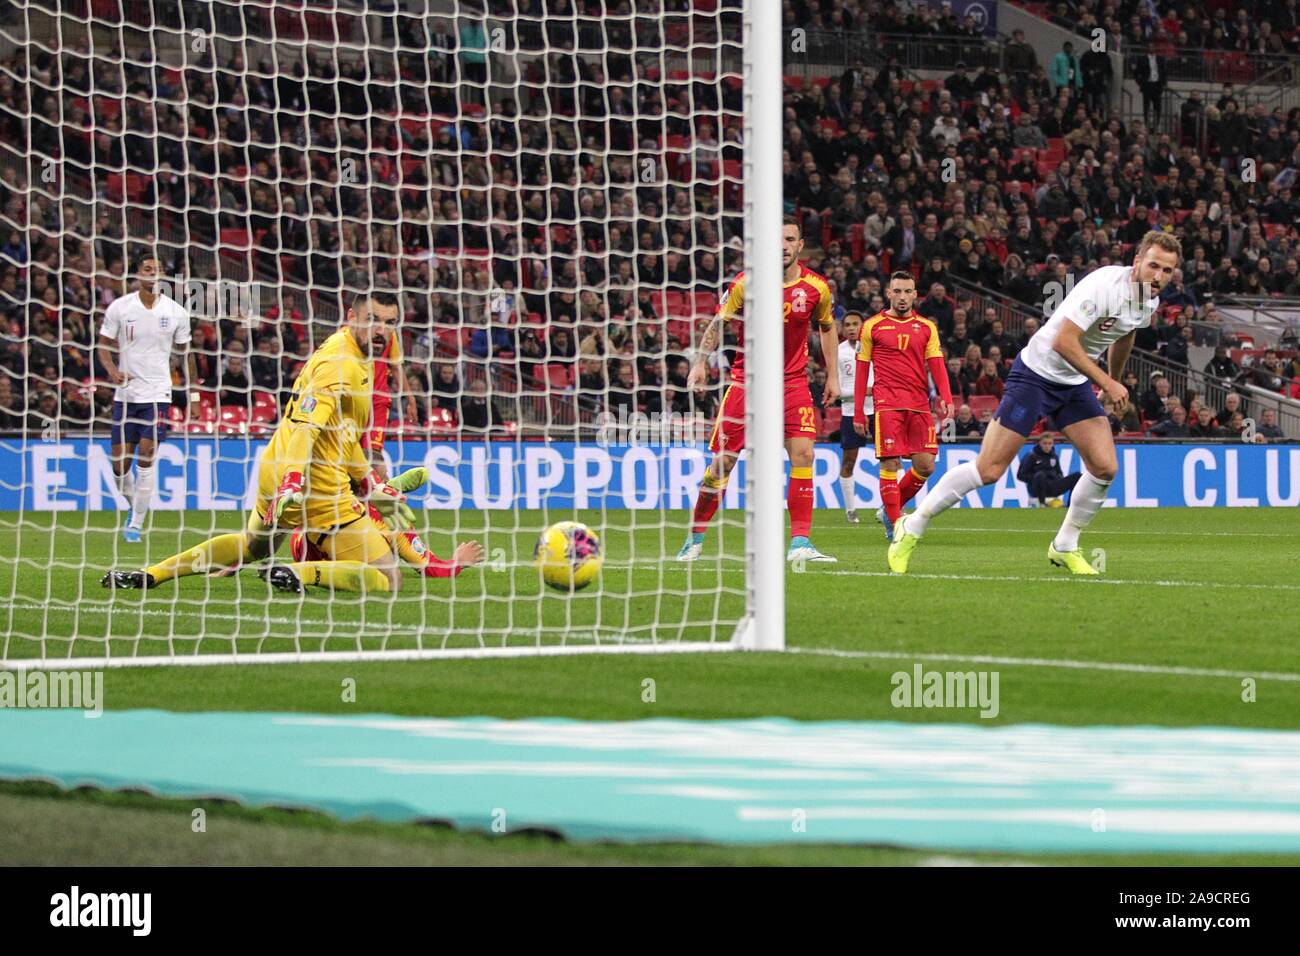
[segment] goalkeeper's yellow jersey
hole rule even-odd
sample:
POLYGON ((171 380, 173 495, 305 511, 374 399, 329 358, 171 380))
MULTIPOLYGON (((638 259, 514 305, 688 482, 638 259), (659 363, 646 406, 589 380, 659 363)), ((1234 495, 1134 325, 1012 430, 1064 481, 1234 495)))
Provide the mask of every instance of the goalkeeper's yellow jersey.
POLYGON ((301 522, 318 529, 348 522, 366 513, 364 507, 351 493, 349 479, 362 480, 371 468, 359 442, 370 422, 373 368, 346 327, 333 334, 314 352, 293 384, 292 396, 282 418, 263 455, 259 478, 259 513, 265 514, 264 507, 287 472, 300 471, 306 475, 306 522, 301 522), (293 460, 288 448, 295 433, 304 427, 317 430, 310 462, 293 460))

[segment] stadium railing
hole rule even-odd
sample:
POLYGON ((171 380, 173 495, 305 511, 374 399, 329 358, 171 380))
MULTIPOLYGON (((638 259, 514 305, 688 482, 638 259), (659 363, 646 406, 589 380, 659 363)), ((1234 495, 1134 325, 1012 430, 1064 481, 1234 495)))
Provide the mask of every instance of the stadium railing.
POLYGON ((1288 84, 1300 77, 1300 57, 1250 53, 1240 51, 1175 49, 1173 57, 1156 47, 1144 47, 1122 44, 1120 51, 1124 59, 1125 79, 1132 80, 1133 58, 1154 54, 1160 57, 1160 64, 1167 80, 1178 82, 1194 82, 1212 84, 1248 84, 1265 80, 1278 84, 1288 84))
POLYGON ((958 62, 964 62, 973 72, 987 63, 1005 72, 1003 37, 972 38, 878 32, 873 30, 838 31, 812 28, 805 33, 807 51, 786 66, 787 73, 815 74, 817 67, 846 69, 853 66, 883 67, 891 57, 897 57, 899 65, 910 74, 920 70, 952 70, 958 62))

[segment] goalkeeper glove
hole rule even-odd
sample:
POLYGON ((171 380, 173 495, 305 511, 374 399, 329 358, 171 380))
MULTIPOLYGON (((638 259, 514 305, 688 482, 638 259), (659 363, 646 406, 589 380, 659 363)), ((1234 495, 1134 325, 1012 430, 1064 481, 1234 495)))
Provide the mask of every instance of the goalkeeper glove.
POLYGON ((405 494, 423 485, 427 481, 428 475, 426 468, 416 467, 394 476, 386 482, 379 479, 373 470, 361 484, 362 494, 369 494, 369 503, 374 505, 390 526, 399 531, 409 530, 415 523, 415 514, 406 502, 405 494))
POLYGON ((301 507, 305 499, 303 473, 294 471, 286 473, 269 503, 265 520, 267 525, 278 525, 285 510, 290 507, 301 507))
POLYGON ((405 497, 401 491, 382 479, 373 470, 358 483, 358 493, 362 500, 371 505, 385 518, 386 523, 400 531, 410 526, 410 521, 414 516, 412 511, 405 503, 405 497))

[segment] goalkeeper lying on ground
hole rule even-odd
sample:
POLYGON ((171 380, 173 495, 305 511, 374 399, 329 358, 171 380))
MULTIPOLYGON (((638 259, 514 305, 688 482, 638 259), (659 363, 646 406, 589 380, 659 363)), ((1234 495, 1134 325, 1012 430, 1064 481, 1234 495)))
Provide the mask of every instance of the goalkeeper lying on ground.
POLYGON ((394 293, 378 290, 357 295, 348 309, 345 325, 315 351, 296 381, 283 418, 263 454, 258 473, 258 498, 244 532, 220 535, 141 571, 112 569, 100 582, 109 588, 151 588, 172 578, 223 570, 271 557, 292 529, 300 528, 324 559, 271 566, 265 574, 275 588, 298 593, 304 583, 352 591, 398 591, 402 583, 400 567, 390 541, 368 516, 370 501, 400 499, 401 491, 378 479, 358 441, 370 425, 372 358, 386 347, 398 317, 398 305, 394 293))
MULTIPOLYGON (((464 542, 456 546, 450 560, 441 559, 428 547, 411 527, 409 508, 399 499, 395 499, 395 505, 387 518, 373 501, 368 507, 369 518, 401 559, 427 577, 454 577, 466 568, 481 563, 484 557, 484 548, 476 541, 464 542)), ((314 536, 308 534, 301 528, 295 528, 290 537, 290 552, 294 562, 321 562, 329 560, 328 556, 318 545, 314 536)), ((428 480, 425 468, 416 468, 395 476, 388 485, 404 493, 414 490, 428 480)), ((313 580, 303 579, 305 585, 315 584, 313 580)))

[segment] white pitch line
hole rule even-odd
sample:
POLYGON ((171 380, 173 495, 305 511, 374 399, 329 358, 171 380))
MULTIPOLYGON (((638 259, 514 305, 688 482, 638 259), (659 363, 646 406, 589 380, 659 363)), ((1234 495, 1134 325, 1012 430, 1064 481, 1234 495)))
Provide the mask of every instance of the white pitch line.
MULTIPOLYGON (((1285 591, 1300 590, 1300 584, 1277 583, 1271 584, 1254 582, 1238 583, 1198 580, 1139 579, 1108 578, 1103 576, 1043 575, 948 574, 915 572, 900 575, 887 571, 836 570, 828 567, 819 566, 802 572, 811 575, 822 575, 879 578, 902 580, 911 579, 957 581, 1075 584, 1082 586, 1103 586, 1180 587, 1202 589, 1285 591)), ((662 570, 670 568, 690 569, 700 572, 745 573, 745 567, 720 567, 711 562, 702 565, 696 562, 691 564, 680 563, 615 565, 619 569, 662 570)))
POLYGON ((1103 576, 1049 575, 1043 576, 916 573, 910 572, 901 576, 887 571, 819 570, 804 573, 877 578, 911 579, 998 582, 1040 582, 1076 584, 1080 586, 1104 586, 1183 587, 1188 588, 1234 590, 1250 589, 1273 591, 1277 590, 1294 591, 1300 590, 1300 584, 1235 583, 1193 580, 1129 579, 1109 578, 1103 576))
POLYGON ((960 663, 1107 671, 1173 676, 1237 678, 1247 677, 1285 682, 1300 682, 1300 673, 1272 672, 1188 667, 1173 665, 1153 665, 1117 662, 1088 661, 1042 658, 1022 658, 987 655, 968 655, 898 651, 873 651, 799 646, 786 648, 786 653, 852 659, 908 660, 943 661, 960 663))
MULTIPOLYGON (((1096 535, 1126 535, 1156 537, 1182 536, 1187 537, 1242 537, 1293 538, 1297 537, 1297 533, 1265 532, 1230 532, 1220 531, 1108 530, 1089 527, 1085 533, 1089 536, 1096 535)), ((937 525, 936 530, 943 532, 950 531, 972 533, 1013 533, 1043 535, 1051 533, 1051 529, 991 527, 970 527, 937 525)))

